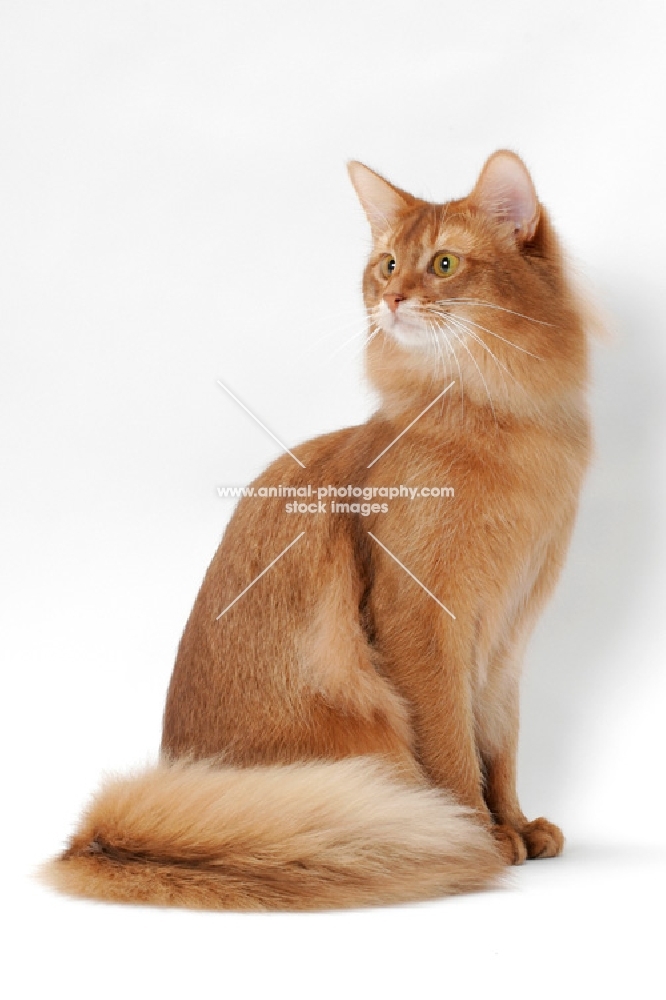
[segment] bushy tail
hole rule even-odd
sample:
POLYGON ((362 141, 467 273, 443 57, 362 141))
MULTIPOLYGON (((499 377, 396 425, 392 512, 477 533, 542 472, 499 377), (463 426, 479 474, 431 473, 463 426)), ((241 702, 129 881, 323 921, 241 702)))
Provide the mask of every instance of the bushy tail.
POLYGON ((67 850, 41 870, 46 882, 68 894, 105 900, 211 909, 251 910, 268 909, 308 910, 405 902, 478 889, 491 884, 504 867, 491 836, 444 792, 402 784, 385 765, 369 757, 336 761, 241 769, 214 767, 211 763, 163 762, 137 775, 108 781, 91 804, 67 850))

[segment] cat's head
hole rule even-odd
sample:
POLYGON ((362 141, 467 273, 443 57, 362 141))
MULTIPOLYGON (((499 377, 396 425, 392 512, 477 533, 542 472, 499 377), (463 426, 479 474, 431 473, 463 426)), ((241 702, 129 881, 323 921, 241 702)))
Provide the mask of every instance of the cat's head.
POLYGON ((368 374, 393 409, 408 405, 415 393, 428 393, 454 379, 457 389, 476 406, 522 414, 546 408, 568 394, 580 392, 585 382, 586 356, 584 326, 565 274, 558 243, 524 164, 516 154, 499 150, 488 159, 470 196, 438 205, 409 195, 357 161, 349 164, 350 177, 372 229, 373 248, 363 278, 364 301, 369 315, 368 374))

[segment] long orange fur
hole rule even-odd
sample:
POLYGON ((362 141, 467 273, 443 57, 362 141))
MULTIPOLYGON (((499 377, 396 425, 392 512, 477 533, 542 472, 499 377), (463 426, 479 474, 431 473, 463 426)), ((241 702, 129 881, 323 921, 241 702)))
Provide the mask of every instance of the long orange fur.
POLYGON ((215 909, 348 907, 428 898, 492 885, 506 865, 561 852, 561 831, 546 819, 527 820, 519 806, 515 784, 519 677, 524 645, 560 571, 572 530, 590 439, 586 402, 587 350, 584 313, 570 285, 558 242, 521 159, 503 150, 488 159, 470 196, 438 206, 413 197, 357 162, 350 164, 351 178, 372 229, 373 247, 362 282, 368 316, 367 373, 382 402, 368 422, 309 441, 295 449, 304 469, 285 453, 253 485, 449 486, 456 495, 442 500, 393 498, 383 514, 285 514, 284 499, 242 499, 212 560, 182 638, 166 702, 161 760, 155 768, 107 783, 97 795, 64 853, 45 867, 45 879, 66 893, 101 899, 215 909), (218 620, 219 614, 303 531, 302 537, 218 620), (450 391, 427 408, 452 380, 450 391))

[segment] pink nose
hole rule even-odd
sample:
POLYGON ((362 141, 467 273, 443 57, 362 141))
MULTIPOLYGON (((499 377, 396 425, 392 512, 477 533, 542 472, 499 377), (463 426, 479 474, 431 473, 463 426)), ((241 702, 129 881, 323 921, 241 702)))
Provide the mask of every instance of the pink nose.
POLYGON ((399 294, 392 294, 386 293, 383 297, 389 308, 393 313, 395 313, 400 302, 405 300, 406 296, 399 294))

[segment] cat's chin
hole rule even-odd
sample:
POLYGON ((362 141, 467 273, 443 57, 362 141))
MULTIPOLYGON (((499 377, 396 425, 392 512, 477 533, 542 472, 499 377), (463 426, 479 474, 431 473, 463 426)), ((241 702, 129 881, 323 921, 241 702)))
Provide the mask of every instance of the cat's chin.
POLYGON ((432 350, 432 340, 426 328, 419 324, 413 324, 400 319, 390 324, 382 325, 384 332, 400 346, 408 350, 426 353, 432 350))

